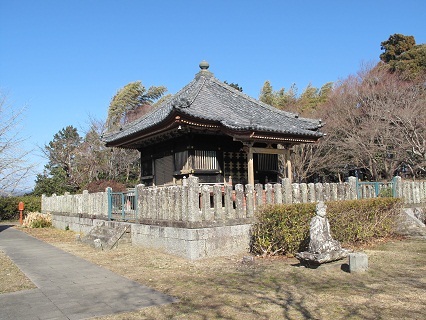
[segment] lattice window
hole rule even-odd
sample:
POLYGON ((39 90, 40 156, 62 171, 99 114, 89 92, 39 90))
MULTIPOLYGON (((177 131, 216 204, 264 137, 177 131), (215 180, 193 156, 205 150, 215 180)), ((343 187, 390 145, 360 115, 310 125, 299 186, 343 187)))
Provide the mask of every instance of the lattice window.
POLYGON ((224 175, 227 181, 231 179, 233 184, 237 184, 239 183, 243 184, 247 183, 247 153, 243 152, 224 152, 224 175))
POLYGON ((278 158, 276 154, 258 154, 258 170, 261 171, 278 171, 278 158))
POLYGON ((195 169, 208 170, 219 170, 219 163, 218 163, 216 151, 211 151, 195 150, 194 155, 194 164, 193 168, 195 169))

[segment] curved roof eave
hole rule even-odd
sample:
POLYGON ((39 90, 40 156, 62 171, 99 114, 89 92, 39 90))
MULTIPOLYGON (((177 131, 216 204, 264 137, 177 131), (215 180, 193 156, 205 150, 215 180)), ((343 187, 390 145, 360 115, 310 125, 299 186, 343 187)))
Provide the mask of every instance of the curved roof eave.
POLYGON ((171 98, 157 107, 153 111, 134 121, 124 126, 118 131, 106 135, 102 138, 108 144, 118 140, 123 140, 127 137, 132 137, 139 132, 148 132, 153 128, 157 128, 170 119, 170 115, 175 113, 205 122, 217 123, 233 131, 252 130, 266 133, 313 137, 317 139, 324 135, 317 130, 322 126, 320 120, 304 118, 300 117, 296 114, 278 109, 255 99, 217 80, 210 71, 201 70, 194 79, 171 98))

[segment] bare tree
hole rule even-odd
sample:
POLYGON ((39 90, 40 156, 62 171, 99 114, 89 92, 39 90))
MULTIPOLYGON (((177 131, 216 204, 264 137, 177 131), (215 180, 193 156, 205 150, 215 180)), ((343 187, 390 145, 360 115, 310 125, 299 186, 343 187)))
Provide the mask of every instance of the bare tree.
POLYGON ((405 158, 404 164, 410 171, 412 176, 414 177, 426 174, 426 91, 426 77, 417 79, 416 83, 411 81, 410 85, 400 86, 399 89, 404 91, 404 94, 400 96, 400 107, 390 115, 395 127, 398 127, 399 133, 397 136, 397 143, 404 146, 405 158))
POLYGON ((326 135, 318 142, 314 144, 305 144, 297 145, 292 148, 292 167, 295 181, 302 182, 307 182, 315 180, 328 181, 336 177, 341 181, 341 173, 346 170, 345 165, 346 167, 345 155, 337 151, 333 145, 328 141, 330 137, 326 135))
POLYGON ((343 160, 353 167, 366 169, 373 180, 390 179, 397 171, 402 170, 406 165, 413 169, 413 176, 420 170, 424 170, 425 148, 425 113, 424 109, 425 97, 424 82, 415 83, 401 79, 397 74, 392 74, 381 68, 363 69, 355 76, 348 77, 335 88, 326 105, 323 109, 327 125, 325 130, 331 138, 327 141, 339 154, 344 155, 343 160))
POLYGON ((82 142, 76 150, 75 154, 76 170, 81 173, 81 185, 83 186, 95 180, 112 180, 121 182, 127 184, 138 183, 140 175, 140 158, 138 150, 132 150, 116 148, 107 148, 101 138, 102 134, 106 128, 106 123, 100 120, 90 119, 90 126, 84 137, 82 142))
POLYGON ((23 113, 23 109, 16 109, 8 103, 6 96, 0 91, 0 196, 5 196, 14 192, 19 188, 20 190, 27 189, 26 180, 31 175, 34 168, 34 164, 31 164, 28 158, 30 151, 25 150, 23 146, 24 139, 19 134, 19 125, 21 124, 23 113))

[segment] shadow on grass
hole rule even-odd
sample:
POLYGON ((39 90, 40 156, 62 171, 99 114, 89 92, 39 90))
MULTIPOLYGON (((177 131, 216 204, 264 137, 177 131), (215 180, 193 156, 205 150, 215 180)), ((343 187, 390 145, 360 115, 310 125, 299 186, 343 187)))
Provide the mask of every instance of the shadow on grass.
MULTIPOLYGON (((210 278, 191 276, 180 279, 188 289, 195 288, 206 288, 195 294, 191 294, 184 297, 179 297, 180 303, 174 305, 171 310, 163 310, 162 318, 167 318, 179 315, 185 316, 193 315, 189 318, 202 319, 321 319, 320 315, 306 304, 310 299, 308 294, 298 292, 293 286, 287 286, 285 279, 273 276, 260 267, 242 267, 229 272, 224 271, 221 277, 210 278)), ((157 315, 149 319, 156 319, 157 315)), ((172 294, 166 291, 167 294, 172 294)))
MULTIPOLYGON (((380 265, 373 261, 370 271, 362 274, 349 274, 349 264, 337 264, 317 269, 305 268, 287 268, 301 265, 291 264, 283 265, 281 275, 276 265, 272 268, 258 264, 251 266, 237 266, 233 269, 223 270, 220 276, 194 275, 181 278, 180 281, 186 285, 188 289, 195 288, 195 292, 184 297, 178 297, 182 301, 163 313, 164 318, 172 317, 176 311, 184 317, 190 315, 189 319, 323 319, 327 318, 344 319, 348 318, 363 319, 405 318, 410 319, 422 318, 422 302, 415 299, 422 291, 426 289, 422 273, 417 269, 415 275, 405 274, 401 267, 417 259, 417 253, 413 252, 409 255, 404 255, 405 262, 394 258, 395 267, 387 267, 390 257, 385 254, 379 257, 380 265), (417 292, 410 296, 410 289, 417 292)), ((414 263, 412 269, 421 268, 421 261, 425 262, 425 254, 416 265, 414 263)))
POLYGON ((162 292, 177 298, 179 302, 158 307, 143 309, 136 312, 109 316, 102 319, 344 319, 348 318, 357 319, 419 319, 424 317, 424 307, 426 300, 422 295, 426 289, 424 278, 424 266, 426 262, 426 245, 424 241, 414 247, 409 243, 396 243, 369 253, 369 270, 362 274, 349 274, 349 265, 341 262, 323 265, 316 269, 304 268, 294 260, 269 260, 255 259, 254 264, 244 264, 234 259, 213 259, 204 263, 186 262, 165 254, 139 250, 139 258, 130 264, 126 262, 127 255, 132 253, 125 251, 120 253, 108 252, 100 253, 99 264, 104 260, 117 260, 112 270, 162 292), (119 270, 133 270, 130 275, 119 270))

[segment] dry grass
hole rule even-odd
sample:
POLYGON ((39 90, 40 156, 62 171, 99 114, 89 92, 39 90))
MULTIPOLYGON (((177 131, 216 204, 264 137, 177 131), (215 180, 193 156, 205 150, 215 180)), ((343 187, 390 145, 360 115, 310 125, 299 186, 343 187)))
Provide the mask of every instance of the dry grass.
POLYGON ((14 292, 22 290, 31 289, 35 288, 35 286, 20 270, 5 254, 4 252, 0 250, 0 293, 7 293, 14 292))
POLYGON ((51 229, 24 229, 29 233, 36 237, 133 280, 178 298, 180 302, 165 306, 145 308, 140 311, 98 318, 106 320, 125 319, 422 319, 426 317, 426 240, 396 240, 376 245, 366 251, 369 257, 369 272, 352 275, 344 271, 347 260, 321 266, 315 270, 299 266, 297 260, 284 258, 266 259, 256 258, 253 264, 242 264, 242 256, 211 259, 192 262, 160 252, 124 245, 110 251, 97 251, 92 248, 75 242, 74 232, 51 229))

